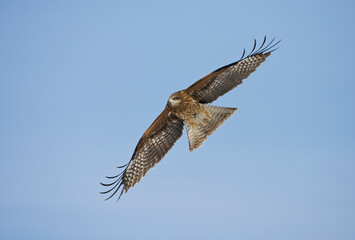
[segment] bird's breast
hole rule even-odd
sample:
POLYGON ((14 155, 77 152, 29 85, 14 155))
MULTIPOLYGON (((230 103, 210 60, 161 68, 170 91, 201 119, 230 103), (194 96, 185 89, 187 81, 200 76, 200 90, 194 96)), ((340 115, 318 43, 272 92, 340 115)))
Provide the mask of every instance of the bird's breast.
POLYGON ((193 97, 183 91, 180 91, 180 93, 181 103, 177 106, 171 109, 171 113, 184 120, 190 119, 195 117, 197 113, 199 113, 201 109, 200 104, 196 101, 195 101, 193 97))

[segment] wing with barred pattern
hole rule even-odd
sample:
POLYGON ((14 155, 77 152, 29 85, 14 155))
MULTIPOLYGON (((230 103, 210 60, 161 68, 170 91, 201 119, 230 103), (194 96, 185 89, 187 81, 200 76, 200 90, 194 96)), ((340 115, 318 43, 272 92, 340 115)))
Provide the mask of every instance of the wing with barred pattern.
POLYGON ((260 47, 256 50, 256 40, 254 40, 254 45, 253 49, 249 55, 245 57, 245 49, 243 55, 240 60, 220 68, 209 74, 203 78, 196 82, 188 88, 185 91, 196 99, 201 103, 210 103, 242 83, 242 80, 247 78, 251 73, 255 71, 260 64, 271 54, 271 52, 277 49, 273 49, 280 41, 273 44, 274 39, 269 43, 265 45, 266 37, 260 47))
POLYGON ((113 186, 110 190, 100 193, 104 194, 112 192, 112 194, 106 199, 109 199, 118 192, 118 191, 122 186, 122 189, 119 197, 130 188, 140 181, 140 180, 148 171, 151 168, 163 158, 172 147, 177 140, 181 137, 184 125, 184 121, 174 115, 170 114, 166 107, 164 110, 153 123, 145 132, 139 141, 129 163, 119 168, 125 168, 120 174, 112 177, 106 177, 109 179, 113 179, 113 182, 108 184, 100 183, 104 186, 113 186))

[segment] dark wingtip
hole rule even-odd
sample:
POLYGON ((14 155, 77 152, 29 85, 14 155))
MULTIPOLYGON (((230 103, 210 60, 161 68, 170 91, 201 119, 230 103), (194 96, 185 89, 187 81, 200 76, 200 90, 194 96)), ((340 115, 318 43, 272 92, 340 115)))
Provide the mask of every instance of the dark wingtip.
POLYGON ((127 164, 120 166, 116 167, 119 168, 123 168, 127 166, 128 164, 127 162, 127 164))
POLYGON ((251 52, 247 55, 246 56, 246 51, 244 47, 243 52, 241 58, 235 62, 232 63, 217 69, 213 72, 216 72, 234 65, 240 61, 242 61, 247 58, 258 54, 265 54, 264 57, 266 57, 271 54, 268 53, 270 53, 278 49, 279 48, 271 49, 273 48, 278 44, 279 44, 281 40, 273 44, 275 37, 267 44, 266 44, 267 38, 265 35, 262 44, 256 49, 257 43, 255 38, 254 40, 254 44, 251 52))
POLYGON ((240 59, 243 59, 244 56, 246 51, 245 52, 245 48, 244 47, 242 55, 240 59))
POLYGON ((107 198, 106 197, 105 201, 111 199, 118 191, 121 187, 122 186, 123 186, 122 190, 118 199, 116 200, 118 201, 123 193, 124 189, 124 186, 122 182, 121 182, 114 192, 107 198))
POLYGON ((280 48, 278 47, 274 49, 273 49, 267 52, 269 53, 270 53, 270 54, 280 48))
POLYGON ((278 47, 274 49, 272 49, 282 41, 280 40, 275 43, 271 45, 271 44, 274 40, 276 38, 272 38, 274 39, 267 45, 269 46, 266 46, 263 50, 262 48, 262 53, 266 53, 268 52, 270 53, 278 49, 280 47, 278 47))
POLYGON ((117 200, 115 201, 118 202, 119 200, 123 194, 124 190, 124 188, 122 188, 122 190, 117 200))
POLYGON ((121 180, 121 178, 119 178, 114 181, 114 182, 106 184, 101 182, 100 183, 101 185, 107 187, 107 186, 111 186, 117 182, 121 180))
MULTIPOLYGON (((122 186, 122 190, 121 192, 118 199, 121 197, 125 189, 125 185, 123 181, 123 178, 127 168, 117 175, 113 176, 106 176, 107 180, 108 179, 113 181, 109 183, 104 183, 100 182, 101 185, 105 187, 110 187, 110 189, 109 190, 100 192, 100 194, 106 194, 110 193, 111 195, 107 198, 104 200, 108 200, 114 196, 122 186)), ((128 164, 123 165, 116 168, 123 168, 128 166, 128 164)))
POLYGON ((105 184, 101 182, 99 183, 103 186, 109 186, 109 184, 105 184))
POLYGON ((267 38, 265 35, 262 43, 258 49, 256 49, 256 41, 254 38, 254 44, 251 52, 245 58, 255 55, 260 54, 267 54, 272 52, 278 49, 280 47, 275 48, 273 48, 281 42, 281 40, 280 40, 275 43, 274 44, 275 38, 275 37, 267 44, 266 45, 267 38))
POLYGON ((256 39, 254 39, 254 43, 253 47, 251 51, 248 55, 247 57, 248 57, 254 54, 254 51, 257 45, 257 43, 256 39))

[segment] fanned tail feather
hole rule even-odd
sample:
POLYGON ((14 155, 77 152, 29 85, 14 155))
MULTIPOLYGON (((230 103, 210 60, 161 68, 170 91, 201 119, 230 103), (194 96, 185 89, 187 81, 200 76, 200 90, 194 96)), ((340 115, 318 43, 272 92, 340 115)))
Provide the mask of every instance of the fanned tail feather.
POLYGON ((195 114, 195 117, 191 119, 185 121, 186 127, 189 142, 189 146, 190 152, 202 145, 203 142, 206 141, 207 137, 215 132, 218 127, 222 125, 224 121, 230 117, 238 108, 231 108, 214 106, 205 104, 201 104, 202 109, 199 113, 195 114))

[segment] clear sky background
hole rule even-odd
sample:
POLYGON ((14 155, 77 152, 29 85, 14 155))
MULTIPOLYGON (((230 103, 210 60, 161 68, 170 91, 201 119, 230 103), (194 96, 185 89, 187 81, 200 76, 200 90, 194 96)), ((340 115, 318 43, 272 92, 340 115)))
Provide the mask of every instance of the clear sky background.
POLYGON ((355 239, 355 112, 354 45, 355 1, 273 1, 0 1, 0 239, 7 239, 202 239, 259 239, 276 240, 355 239), (171 93, 185 88, 210 72, 239 58, 244 48, 251 50, 255 37, 260 43, 265 35, 282 39, 280 46, 243 84, 216 101, 213 105, 239 107, 238 111, 198 150, 189 153, 186 132, 164 159, 118 201, 107 201, 98 193, 106 189, 98 184, 106 176, 120 173, 115 167, 128 162, 140 137, 162 110, 171 93))

